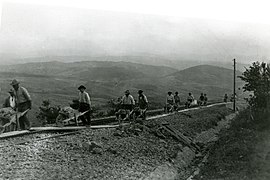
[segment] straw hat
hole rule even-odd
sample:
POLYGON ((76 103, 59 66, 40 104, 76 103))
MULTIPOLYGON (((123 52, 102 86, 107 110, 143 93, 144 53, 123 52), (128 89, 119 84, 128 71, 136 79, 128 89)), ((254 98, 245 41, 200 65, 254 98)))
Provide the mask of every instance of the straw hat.
POLYGON ((12 86, 15 85, 19 84, 20 82, 15 79, 11 82, 10 86, 11 84, 12 86))

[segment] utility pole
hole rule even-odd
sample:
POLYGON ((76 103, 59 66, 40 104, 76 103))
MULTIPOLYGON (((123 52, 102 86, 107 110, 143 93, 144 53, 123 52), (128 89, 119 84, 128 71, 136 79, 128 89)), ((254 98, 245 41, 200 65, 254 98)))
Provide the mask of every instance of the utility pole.
POLYGON ((234 58, 233 60, 234 71, 233 76, 234 76, 233 79, 233 110, 235 113, 236 109, 236 61, 234 58))

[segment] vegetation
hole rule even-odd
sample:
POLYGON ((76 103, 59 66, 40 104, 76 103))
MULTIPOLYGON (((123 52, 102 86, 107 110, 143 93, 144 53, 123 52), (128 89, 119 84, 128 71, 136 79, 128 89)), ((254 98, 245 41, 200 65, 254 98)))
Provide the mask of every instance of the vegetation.
POLYGON ((269 131, 269 121, 270 115, 269 110, 270 100, 270 68, 269 64, 257 62, 254 62, 240 77, 240 79, 246 82, 243 88, 245 92, 250 92, 250 96, 246 99, 249 105, 249 107, 238 114, 236 118, 232 121, 230 129, 222 131, 220 138, 216 144, 212 147, 208 161, 208 162, 202 169, 201 174, 195 178, 198 179, 270 179, 269 168, 269 144, 270 140, 269 131))
POLYGON ((252 115, 252 119, 254 119, 254 117, 258 117, 255 119, 262 120, 266 120, 268 116, 269 118, 270 112, 270 65, 263 62, 262 63, 258 62, 254 62, 250 68, 246 70, 240 78, 241 79, 247 83, 243 86, 244 91, 247 91, 251 93, 249 98, 246 99, 250 106, 252 115))

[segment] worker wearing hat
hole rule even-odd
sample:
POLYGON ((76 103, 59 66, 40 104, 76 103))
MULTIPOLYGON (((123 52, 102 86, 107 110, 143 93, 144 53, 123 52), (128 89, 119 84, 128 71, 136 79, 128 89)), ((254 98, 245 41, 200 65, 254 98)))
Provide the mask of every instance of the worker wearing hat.
MULTIPOLYGON (((19 85, 21 83, 15 79, 9 84, 13 87, 16 101, 16 105, 18 112, 23 112, 27 110, 32 108, 32 101, 30 95, 27 90, 27 89, 19 85)), ((27 113, 25 113, 25 115, 19 118, 19 121, 21 130, 25 130, 25 129, 29 130, 30 128, 30 122, 27 117, 27 113)))
POLYGON ((146 111, 148 107, 148 101, 146 96, 143 92, 143 90, 139 90, 138 93, 138 105, 140 109, 141 111, 142 109, 143 115, 142 113, 143 117, 143 120, 147 119, 146 118, 146 111))
POLYGON ((7 92, 9 93, 9 97, 5 99, 5 101, 3 105, 4 108, 8 107, 12 107, 10 108, 15 109, 16 105, 15 96, 14 90, 12 89, 11 89, 7 92))
POLYGON ((79 93, 79 112, 84 113, 82 112, 87 112, 84 115, 80 116, 81 119, 84 125, 91 125, 91 116, 90 118, 91 103, 89 94, 85 91, 86 89, 87 88, 83 85, 82 85, 78 87, 79 93))

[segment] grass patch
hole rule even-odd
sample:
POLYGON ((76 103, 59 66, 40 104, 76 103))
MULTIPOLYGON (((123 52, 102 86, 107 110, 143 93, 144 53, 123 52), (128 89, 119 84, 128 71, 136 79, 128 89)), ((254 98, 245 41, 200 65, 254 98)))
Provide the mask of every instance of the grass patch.
POLYGON ((202 169, 201 173, 195 179, 256 179, 257 173, 260 169, 259 163, 253 163, 258 159, 256 156, 258 149, 257 147, 267 134, 269 131, 269 122, 263 121, 250 121, 250 114, 248 109, 244 110, 232 121, 230 129, 224 130, 221 133, 221 137, 213 147, 210 152, 210 155, 207 163, 202 169))

